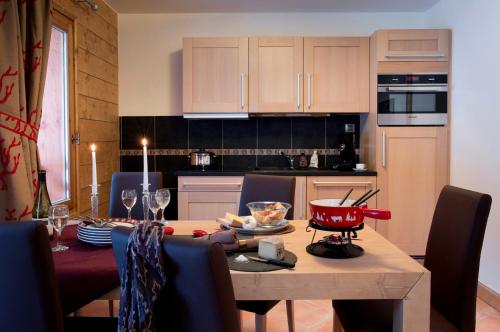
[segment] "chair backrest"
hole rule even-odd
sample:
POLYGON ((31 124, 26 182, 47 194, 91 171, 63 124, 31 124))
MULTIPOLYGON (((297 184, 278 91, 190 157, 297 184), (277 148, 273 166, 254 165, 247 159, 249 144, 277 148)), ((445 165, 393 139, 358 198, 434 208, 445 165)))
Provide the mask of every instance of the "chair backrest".
MULTIPOLYGON (((143 220, 142 189, 143 172, 116 172, 112 174, 111 184, 109 210, 109 217, 116 218, 127 218, 127 210, 122 203, 121 196, 122 189, 135 189, 137 192, 137 201, 131 212, 132 219, 143 220)), ((150 184, 149 189, 151 193, 162 187, 162 172, 149 172, 148 177, 150 184)), ((152 218, 152 214, 150 211, 150 218, 152 218)))
POLYGON ((38 222, 26 221, 28 222, 0 222, 0 330, 5 331, 19 332, 23 331, 58 332, 63 332, 63 317, 62 313, 47 229, 44 225, 38 222))
POLYGON ((292 208, 288 212, 286 217, 288 220, 293 219, 293 208, 295 192, 295 177, 287 176, 259 175, 261 174, 248 174, 244 176, 238 215, 250 215, 250 212, 246 204, 250 202, 259 201, 278 201, 292 204, 292 208))
MULTIPOLYGON (((213 332, 228 332, 239 331, 239 326, 235 298, 226 258, 223 248, 219 243, 185 237, 170 236, 163 242, 167 279, 167 283, 160 297, 157 310, 162 313, 155 318, 157 331, 173 331, 194 332, 198 331, 213 332)), ((121 278, 126 267, 126 248, 131 229, 118 227, 112 230, 113 247, 119 272, 121 278)))
POLYGON ((489 195, 471 191, 451 186, 445 186, 439 197, 434 214, 427 245, 424 266, 431 271, 431 298, 432 306, 436 309, 461 331, 475 331, 476 297, 480 259, 484 234, 492 200, 489 195))

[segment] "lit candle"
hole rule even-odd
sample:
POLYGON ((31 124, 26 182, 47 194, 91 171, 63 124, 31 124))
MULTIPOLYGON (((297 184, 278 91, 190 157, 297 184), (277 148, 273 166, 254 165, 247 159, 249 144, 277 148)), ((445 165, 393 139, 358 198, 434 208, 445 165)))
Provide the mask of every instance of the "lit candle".
POLYGON ((97 194, 97 179, 96 160, 96 151, 95 153, 96 148, 95 144, 91 144, 92 158, 92 194, 97 194))
POLYGON ((148 168, 147 149, 147 141, 145 137, 142 141, 143 147, 143 192, 148 192, 148 183, 149 185, 148 176, 148 168))

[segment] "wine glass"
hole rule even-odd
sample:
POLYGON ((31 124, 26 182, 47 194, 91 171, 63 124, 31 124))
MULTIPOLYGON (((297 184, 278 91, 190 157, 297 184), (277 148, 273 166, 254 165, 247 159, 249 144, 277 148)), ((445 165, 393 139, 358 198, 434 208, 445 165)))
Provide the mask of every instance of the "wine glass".
POLYGON ((51 250, 54 252, 58 252, 67 250, 68 248, 67 246, 61 245, 60 241, 62 232, 67 223, 69 219, 69 211, 68 206, 64 205, 54 205, 49 208, 49 212, 48 217, 49 222, 57 232, 57 245, 51 250))
POLYGON ((153 214, 153 221, 156 221, 157 219, 157 213, 160 208, 159 202, 157 201, 155 193, 149 193, 148 202, 149 208, 153 214))
POLYGON ((162 211, 162 216, 161 221, 163 222, 167 221, 165 219, 165 209, 168 205, 170 201, 170 191, 167 189, 157 189, 155 195, 156 199, 162 211))
POLYGON ((137 199, 137 193, 135 189, 124 189, 121 196, 123 205, 125 206, 128 212, 128 220, 131 220, 131 210, 136 203, 137 199))

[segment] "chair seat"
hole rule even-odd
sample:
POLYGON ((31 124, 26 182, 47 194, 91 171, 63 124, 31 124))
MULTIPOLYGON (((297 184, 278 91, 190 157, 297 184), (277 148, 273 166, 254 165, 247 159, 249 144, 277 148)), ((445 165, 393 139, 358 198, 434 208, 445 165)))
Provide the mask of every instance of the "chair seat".
MULTIPOLYGON (((335 311, 341 322, 345 332, 381 332, 392 331, 393 311, 393 300, 364 300, 360 301, 352 300, 336 300, 331 302, 335 311)), ((431 307, 430 324, 430 332, 456 332, 460 331, 435 309, 431 307)))
POLYGON ((236 305, 239 310, 242 310, 255 313, 260 315, 264 315, 266 314, 279 303, 279 301, 275 301, 270 300, 266 301, 236 301, 236 305))

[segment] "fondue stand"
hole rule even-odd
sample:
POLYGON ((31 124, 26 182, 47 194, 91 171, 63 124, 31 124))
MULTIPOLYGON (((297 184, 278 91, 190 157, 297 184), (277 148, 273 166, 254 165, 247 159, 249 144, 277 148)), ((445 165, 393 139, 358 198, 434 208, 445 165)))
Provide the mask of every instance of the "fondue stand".
POLYGON ((309 220, 309 224, 306 228, 306 232, 311 232, 313 227, 314 231, 313 236, 310 244, 306 247, 306 251, 310 254, 321 257, 341 259, 348 258, 358 257, 364 254, 364 249, 360 246, 352 244, 352 239, 357 239, 357 231, 364 229, 364 222, 355 227, 345 228, 339 228, 319 225, 312 220, 309 220), (332 232, 341 232, 341 236, 331 235, 324 236, 322 240, 314 242, 317 230, 332 232))

